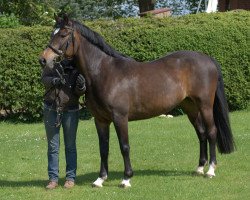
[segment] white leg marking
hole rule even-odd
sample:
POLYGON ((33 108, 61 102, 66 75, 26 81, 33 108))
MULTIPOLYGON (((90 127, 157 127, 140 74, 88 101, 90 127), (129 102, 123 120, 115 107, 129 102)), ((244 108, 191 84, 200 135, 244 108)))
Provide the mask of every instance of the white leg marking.
POLYGON ((215 169, 215 165, 214 164, 210 164, 209 167, 209 169, 207 173, 206 172, 207 177, 211 178, 215 176, 215 171, 214 173, 215 169))
POLYGON ((197 174, 202 175, 204 174, 204 166, 198 166, 196 172, 197 174))
POLYGON ((104 178, 98 177, 96 181, 95 182, 94 181, 92 185, 93 187, 97 187, 100 188, 104 186, 102 185, 107 178, 108 177, 102 177, 104 178))
POLYGON ((131 187, 130 180, 131 179, 126 179, 128 180, 123 179, 120 185, 120 187, 127 188, 127 187, 131 187))

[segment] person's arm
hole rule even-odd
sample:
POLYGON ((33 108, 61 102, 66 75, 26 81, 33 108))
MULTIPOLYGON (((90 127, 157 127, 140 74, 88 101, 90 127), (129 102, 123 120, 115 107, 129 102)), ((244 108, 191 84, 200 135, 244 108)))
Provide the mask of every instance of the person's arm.
POLYGON ((46 86, 44 87, 49 87, 61 85, 62 83, 60 78, 54 75, 52 71, 47 70, 43 70, 42 73, 41 78, 41 82, 46 86))

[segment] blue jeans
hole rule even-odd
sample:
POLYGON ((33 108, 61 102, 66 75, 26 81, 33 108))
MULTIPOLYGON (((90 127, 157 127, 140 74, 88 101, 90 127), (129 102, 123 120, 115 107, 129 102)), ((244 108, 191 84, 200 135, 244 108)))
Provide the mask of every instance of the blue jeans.
POLYGON ((58 182, 59 172, 59 158, 60 136, 60 128, 62 125, 63 131, 65 148, 66 166, 66 180, 74 181, 76 176, 77 162, 76 138, 76 134, 79 120, 79 113, 78 109, 74 110, 64 111, 61 120, 61 125, 58 127, 55 126, 57 119, 57 113, 54 109, 50 109, 48 106, 44 105, 44 121, 47 138, 48 144, 48 150, 47 154, 48 158, 48 172, 49 180, 58 182))

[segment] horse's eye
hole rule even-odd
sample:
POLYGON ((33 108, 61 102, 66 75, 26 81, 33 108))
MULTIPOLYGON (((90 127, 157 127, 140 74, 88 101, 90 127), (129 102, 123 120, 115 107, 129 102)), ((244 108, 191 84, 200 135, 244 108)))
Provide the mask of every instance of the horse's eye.
POLYGON ((65 37, 69 34, 67 33, 60 33, 61 38, 62 37, 65 37))

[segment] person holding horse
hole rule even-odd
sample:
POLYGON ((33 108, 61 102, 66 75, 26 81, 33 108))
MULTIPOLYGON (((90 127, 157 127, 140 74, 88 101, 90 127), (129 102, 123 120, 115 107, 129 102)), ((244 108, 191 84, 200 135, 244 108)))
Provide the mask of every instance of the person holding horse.
POLYGON ((48 144, 48 150, 47 154, 48 158, 48 170, 49 182, 45 189, 54 189, 58 186, 59 166, 59 156, 60 134, 60 128, 62 124, 65 147, 66 167, 66 180, 64 186, 66 188, 72 188, 75 184, 77 164, 76 135, 78 126, 79 116, 79 99, 84 93, 86 89, 84 77, 77 71, 72 60, 66 59, 59 63, 56 63, 53 70, 51 70, 45 67, 42 72, 41 80, 45 87, 44 104, 44 122, 48 144))

